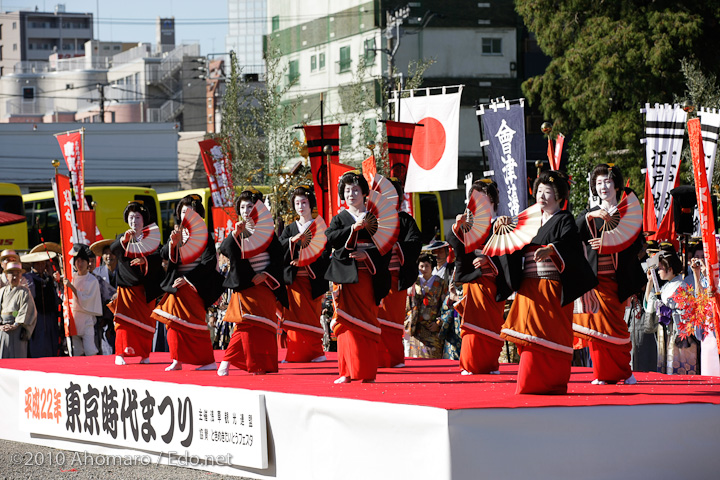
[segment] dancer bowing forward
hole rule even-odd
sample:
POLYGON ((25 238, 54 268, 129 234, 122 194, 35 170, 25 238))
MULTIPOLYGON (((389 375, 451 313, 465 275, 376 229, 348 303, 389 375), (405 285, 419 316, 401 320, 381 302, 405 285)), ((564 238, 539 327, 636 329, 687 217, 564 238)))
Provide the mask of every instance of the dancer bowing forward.
MULTIPOLYGON (((503 343, 500 333, 504 320, 504 310, 505 300, 512 292, 503 275, 498 275, 500 264, 499 258, 483 255, 479 248, 468 253, 466 248, 463 229, 467 222, 467 214, 460 214, 447 237, 448 242, 454 250, 456 258, 455 263, 455 282, 463 284, 463 296, 455 307, 462 318, 461 331, 460 369, 462 375, 483 374, 499 374, 499 358, 503 343)), ((472 189, 485 196, 492 206, 493 215, 497 210, 498 200, 498 191, 495 183, 487 183, 480 180, 473 183, 472 189)))
MULTIPOLYGON (((501 332, 502 337, 517 344, 520 357, 516 394, 566 394, 571 371, 573 335, 572 323, 573 305, 574 300, 597 285, 597 280, 582 251, 582 245, 572 214, 560 206, 568 199, 569 185, 564 175, 555 171, 545 171, 537 178, 533 189, 536 199, 542 210, 541 225, 532 241, 520 251, 500 258, 507 279, 517 294, 501 332)), ((510 223, 510 217, 499 217, 495 225, 505 225, 510 223)))
POLYGON ((306 233, 311 233, 313 222, 322 223, 323 230, 320 234, 324 237, 326 227, 321 218, 313 220, 312 213, 316 200, 309 186, 298 186, 292 193, 291 202, 300 219, 286 226, 279 238, 285 254, 284 267, 284 281, 287 286, 289 308, 284 309, 283 329, 287 331, 287 354, 285 362, 321 362, 326 360, 322 342, 324 331, 320 323, 323 296, 328 289, 328 281, 324 279, 329 260, 329 256, 324 245, 317 260, 308 265, 300 266, 296 253, 300 251, 306 233))
POLYGON ((115 361, 116 365, 126 365, 125 357, 141 356, 140 363, 149 363, 149 355, 152 349, 152 342, 155 330, 155 322, 151 317, 156 298, 162 294, 160 286, 163 272, 158 252, 159 240, 159 232, 157 242, 147 242, 151 237, 151 228, 158 228, 154 223, 149 225, 149 212, 141 202, 135 201, 128 204, 124 212, 124 218, 130 228, 110 246, 111 252, 118 258, 117 275, 117 296, 108 306, 114 314, 114 319, 116 334, 115 348, 116 356, 115 361))
POLYGON ((206 319, 207 309, 222 295, 224 278, 217 270, 217 258, 214 241, 203 220, 205 213, 201 197, 195 194, 184 197, 178 202, 175 213, 176 221, 175 230, 171 233, 169 241, 161 250, 161 257, 169 262, 162 288, 166 293, 153 312, 152 318, 167 325, 167 340, 172 361, 165 371, 181 370, 183 362, 201 366, 196 370, 214 370, 218 367, 215 362, 210 334, 206 319))
POLYGON ((375 381, 378 365, 378 346, 381 331, 378 320, 378 305, 389 291, 391 278, 388 268, 391 254, 381 255, 372 240, 366 228, 365 217, 367 212, 365 202, 369 192, 369 185, 361 173, 355 171, 346 173, 341 177, 338 187, 339 195, 349 206, 333 218, 326 232, 328 243, 334 250, 325 278, 332 282, 336 316, 332 325, 337 338, 338 362, 340 376, 334 383, 348 383, 352 380, 375 381))
MULTIPOLYGON (((598 305, 597 313, 576 313, 573 318, 575 336, 589 340, 589 348, 593 366, 594 384, 616 383, 623 380, 625 384, 635 384, 636 380, 631 369, 631 343, 629 330, 624 318, 626 299, 643 288, 648 281, 637 256, 643 245, 641 228, 638 224, 638 233, 627 242, 629 246, 613 253, 599 253, 604 246, 602 231, 608 228, 607 222, 611 221, 613 213, 618 212, 618 202, 624 194, 635 196, 631 189, 623 189, 623 175, 618 167, 600 163, 592 172, 590 186, 593 194, 601 199, 601 205, 583 211, 577 218, 577 225, 581 238, 586 244, 586 254, 590 264, 597 276, 599 283, 594 292, 598 305)), ((636 221, 641 222, 641 216, 636 221)))
POLYGON ((260 192, 246 190, 241 193, 236 202, 236 210, 240 218, 231 234, 221 243, 220 252, 228 258, 230 266, 224 286, 233 290, 224 321, 237 323, 218 371, 219 376, 228 376, 230 364, 254 374, 278 372, 277 319, 277 299, 287 307, 286 291, 282 284, 282 248, 273 230, 272 218, 262 202, 263 197, 260 192), (261 234, 252 230, 262 226, 266 241, 255 242, 253 236, 261 234), (263 214, 262 225, 252 220, 253 212, 263 214))
POLYGON ((418 277, 417 262, 422 246, 420 232, 414 219, 408 214, 400 210, 404 197, 403 187, 397 178, 389 178, 398 194, 398 202, 397 207, 400 225, 400 230, 397 243, 393 247, 389 268, 392 277, 390 293, 382 300, 378 312, 382 341, 379 345, 379 367, 404 367, 404 348, 403 344, 404 324, 406 316, 407 289, 413 286, 418 277))

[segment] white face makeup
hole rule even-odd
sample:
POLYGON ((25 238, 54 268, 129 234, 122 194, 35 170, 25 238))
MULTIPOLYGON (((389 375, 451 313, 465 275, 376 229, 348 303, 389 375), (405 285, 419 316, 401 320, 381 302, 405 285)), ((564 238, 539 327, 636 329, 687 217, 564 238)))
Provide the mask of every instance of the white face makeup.
POLYGON ((344 190, 344 197, 345 201, 349 206, 362 211, 364 204, 364 198, 361 187, 358 185, 351 184, 349 185, 345 185, 344 190))
POLYGON ((305 219, 311 216, 312 210, 310 206, 310 203, 307 197, 301 195, 297 195, 294 199, 294 208, 296 212, 301 218, 305 219))
POLYGON ((559 210, 559 204, 555 196, 554 190, 551 186, 543 184, 539 184, 538 189, 536 195, 536 201, 540 204, 543 211, 549 214, 552 214, 559 210))
POLYGON ((240 203, 239 209, 239 213, 243 220, 246 221, 249 217, 254 205, 252 202, 246 200, 242 200, 240 203))
POLYGON ((128 224, 132 230, 137 233, 141 232, 144 226, 144 222, 142 214, 138 212, 128 212, 128 224))
POLYGON ((617 189, 615 185, 613 180, 608 176, 604 175, 598 175, 595 182, 595 186, 597 193, 601 200, 610 203, 615 203, 617 189))

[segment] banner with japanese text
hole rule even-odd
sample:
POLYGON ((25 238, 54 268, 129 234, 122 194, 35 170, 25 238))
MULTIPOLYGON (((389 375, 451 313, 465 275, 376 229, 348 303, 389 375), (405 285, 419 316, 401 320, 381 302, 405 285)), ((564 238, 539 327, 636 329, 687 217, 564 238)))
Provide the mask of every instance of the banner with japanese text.
POLYGON ((688 135, 692 156, 698 214, 706 268, 706 278, 708 279, 714 300, 713 307, 713 320, 716 338, 720 344, 720 268, 716 243, 714 217, 712 213, 712 195, 706 174, 701 128, 701 122, 699 118, 694 118, 687 122, 688 135))
POLYGON ((708 183, 712 185, 712 179, 714 171, 715 158, 717 151, 718 139, 720 131, 720 112, 716 109, 712 109, 701 107, 697 114, 701 124, 702 139, 705 167, 707 174, 708 183))
POLYGON ((212 217, 213 221, 214 237, 215 242, 221 242, 231 234, 237 220, 237 215, 234 207, 212 207, 212 217))
MULTIPOLYGON (((231 159, 226 156, 221 146, 213 139, 210 139, 198 142, 204 167, 206 172, 214 206, 219 207, 226 207, 233 206, 234 198, 234 193, 232 177, 231 159)), ((208 208, 211 206, 204 206, 208 208)))
POLYGON ((84 128, 78 131, 55 135, 69 170, 78 209, 85 209, 84 188, 84 161, 83 142, 84 128))
MULTIPOLYGON (((69 281, 73 280, 72 258, 71 253, 74 245, 77 241, 76 224, 69 178, 63 175, 57 174, 53 180, 53 190, 59 225, 62 255, 63 276, 69 281)), ((72 292, 67 286, 64 286, 64 292, 62 301, 65 332, 65 336, 72 336, 77 334, 71 308, 72 292)))
POLYGON ((488 156, 490 170, 494 172, 494 178, 498 186, 500 201, 497 214, 501 216, 515 216, 527 208, 527 193, 526 184, 527 180, 524 105, 524 98, 519 101, 507 101, 485 105, 479 105, 476 111, 479 123, 484 135, 488 156))
POLYGON ((674 225, 665 219, 671 208, 672 197, 669 191, 679 185, 679 173, 687 113, 678 105, 662 105, 656 104, 652 107, 647 103, 643 110, 646 116, 645 127, 646 165, 647 190, 651 196, 645 196, 644 217, 652 217, 644 222, 644 230, 649 231, 656 231, 655 235, 648 237, 650 239, 665 240, 673 238, 674 225), (652 228, 653 222, 656 227, 652 228))
POLYGON ((332 214, 332 209, 329 203, 329 190, 331 187, 328 182, 328 170, 327 155, 322 151, 326 145, 331 147, 331 163, 335 163, 339 162, 339 144, 340 124, 328 124, 323 126, 315 125, 304 125, 304 129, 308 151, 315 194, 318 213, 329 224, 332 214))
POLYGON ((268 467, 267 428, 264 395, 253 391, 237 390, 228 395, 225 388, 90 376, 74 376, 50 373, 26 371, 19 378, 20 392, 14 416, 18 417, 20 430, 37 435, 50 436, 81 444, 88 442, 152 452, 169 457, 191 456, 202 461, 264 469, 268 467))

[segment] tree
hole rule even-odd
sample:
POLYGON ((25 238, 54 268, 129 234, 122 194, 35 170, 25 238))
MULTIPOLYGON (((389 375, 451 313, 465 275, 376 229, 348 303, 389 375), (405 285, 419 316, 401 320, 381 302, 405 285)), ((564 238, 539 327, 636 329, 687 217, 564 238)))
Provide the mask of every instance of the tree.
POLYGON ((716 0, 701 0, 691 3, 665 0, 647 1, 545 0, 517 0, 516 7, 530 31, 534 32, 543 51, 552 58, 544 74, 528 79, 522 89, 532 105, 537 105, 546 118, 554 121, 554 129, 564 133, 580 144, 577 154, 596 163, 612 160, 622 166, 634 189, 642 194, 643 180, 640 170, 645 155, 639 141, 642 134, 642 125, 639 107, 646 103, 669 103, 678 92, 684 91, 684 79, 679 65, 682 58, 693 59, 714 75, 720 70, 717 50, 711 47, 720 36, 720 11, 716 0), (624 151, 622 156, 606 153, 624 151))

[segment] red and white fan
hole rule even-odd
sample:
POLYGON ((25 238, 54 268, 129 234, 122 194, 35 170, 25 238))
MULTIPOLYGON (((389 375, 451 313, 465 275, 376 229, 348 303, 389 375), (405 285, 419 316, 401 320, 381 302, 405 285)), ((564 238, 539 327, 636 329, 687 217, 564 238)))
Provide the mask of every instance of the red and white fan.
POLYGON ((366 201, 366 207, 367 211, 365 217, 366 229, 370 234, 373 241, 381 255, 384 255, 391 251, 398 238, 399 232, 399 219, 397 209, 397 194, 394 200, 383 196, 377 191, 371 189, 366 201))
POLYGON ((385 177, 379 174, 375 174, 372 184, 370 186, 371 190, 374 190, 378 192, 385 198, 395 205, 397 205, 398 201, 398 196, 397 191, 391 181, 385 177))
POLYGON ((461 240, 465 246, 465 252, 468 253, 480 248, 490 231, 492 212, 492 205, 486 194, 481 193, 474 189, 471 189, 467 207, 464 214, 468 220, 461 228, 461 240))
POLYGON ((321 257, 327 243, 327 239, 325 233, 327 226, 322 217, 318 215, 301 235, 300 241, 296 244, 291 243, 291 257, 294 257, 295 246, 299 247, 298 258, 298 266, 302 267, 310 265, 321 257))
POLYGON ((139 239, 133 236, 125 248, 126 256, 130 258, 135 258, 144 257, 155 252, 160 245, 161 235, 158 227, 156 223, 153 223, 144 227, 141 232, 141 238, 139 239))
POLYGON ((521 249, 525 246, 529 244, 536 235, 541 225, 542 211, 540 204, 536 203, 513 218, 513 223, 500 227, 492 235, 484 247, 483 254, 490 256, 499 256, 512 253, 521 249))
POLYGON ((258 200, 248 216, 245 227, 241 235, 241 239, 235 239, 241 249, 243 259, 248 259, 263 251, 269 246, 272 241, 275 226, 270 212, 267 208, 264 203, 258 200))
POLYGON ((634 192, 624 194, 610 220, 604 223, 600 233, 601 239, 600 254, 611 254, 619 252, 627 248, 636 240, 642 229, 642 208, 634 192))
POLYGON ((192 263, 200 257, 204 251, 207 245, 208 233, 206 225, 203 219, 197 212, 190 208, 188 208, 185 213, 180 226, 183 232, 183 241, 179 248, 179 254, 181 263, 186 265, 192 263))

